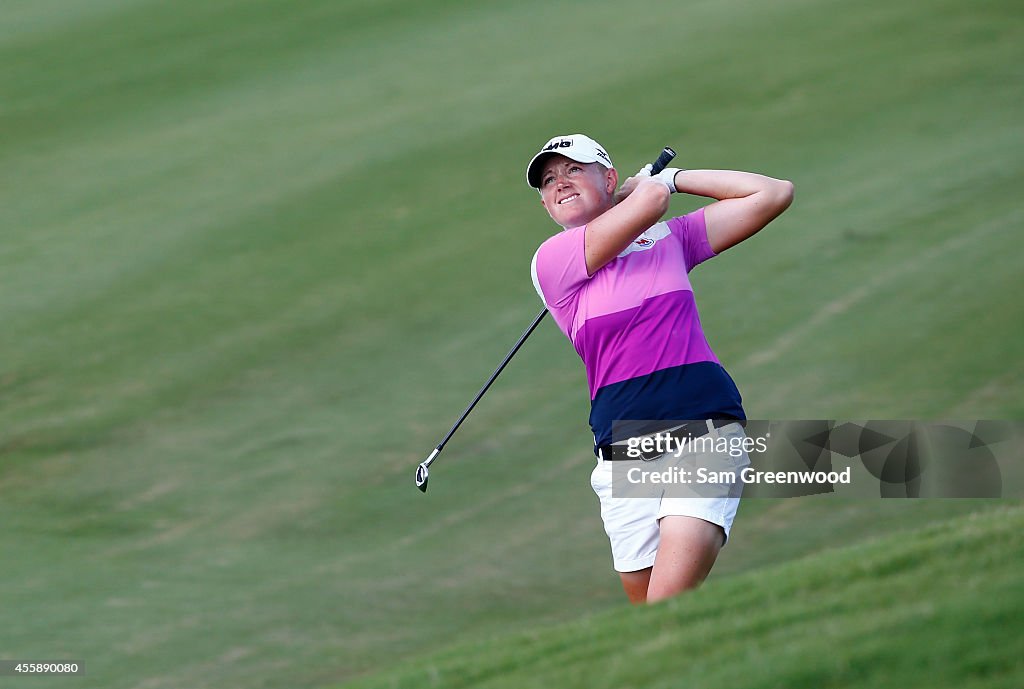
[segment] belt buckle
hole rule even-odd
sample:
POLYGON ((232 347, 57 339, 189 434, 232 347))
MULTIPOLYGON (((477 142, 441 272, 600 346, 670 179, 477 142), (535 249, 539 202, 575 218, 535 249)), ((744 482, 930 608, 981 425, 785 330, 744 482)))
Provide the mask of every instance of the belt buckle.
POLYGON ((708 419, 687 422, 675 428, 665 432, 671 437, 684 443, 691 441, 696 438, 700 438, 712 433, 718 428, 713 420, 708 419))
MULTIPOLYGON (((704 434, 699 434, 695 435, 690 429, 691 423, 685 423, 675 427, 660 431, 647 437, 652 437, 664 436, 669 439, 675 439, 680 440, 699 436, 704 434)), ((653 461, 662 457, 670 452, 667 448, 666 451, 658 453, 642 453, 640 459, 645 462, 653 461)), ((707 433, 706 422, 700 422, 705 424, 705 428, 704 433, 707 433)))

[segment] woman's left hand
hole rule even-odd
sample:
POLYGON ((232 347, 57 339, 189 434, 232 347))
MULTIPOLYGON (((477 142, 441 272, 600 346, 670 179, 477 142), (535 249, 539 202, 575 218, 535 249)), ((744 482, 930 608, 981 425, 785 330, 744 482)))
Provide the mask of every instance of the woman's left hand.
POLYGON ((625 181, 615 193, 614 198, 616 204, 625 199, 634 190, 641 179, 649 178, 651 166, 649 165, 644 167, 633 176, 626 179, 625 181))

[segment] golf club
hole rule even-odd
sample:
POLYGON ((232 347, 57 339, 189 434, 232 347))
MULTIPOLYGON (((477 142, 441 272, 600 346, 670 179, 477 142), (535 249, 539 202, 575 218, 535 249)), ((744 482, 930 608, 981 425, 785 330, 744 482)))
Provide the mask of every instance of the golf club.
MULTIPOLYGON (((422 492, 426 493, 429 474, 429 467, 437 458, 448 441, 454 434, 498 376, 547 314, 548 310, 544 308, 535 318, 493 373, 442 440, 434 449, 427 459, 418 465, 415 475, 415 484, 422 492)), ((669 147, 665 147, 657 159, 652 165, 651 176, 660 173, 676 155, 675 151, 669 147)))

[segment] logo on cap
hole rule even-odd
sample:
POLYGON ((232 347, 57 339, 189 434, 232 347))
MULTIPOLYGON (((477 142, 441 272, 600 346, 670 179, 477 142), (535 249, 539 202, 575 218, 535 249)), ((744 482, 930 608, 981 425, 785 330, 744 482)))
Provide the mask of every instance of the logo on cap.
MULTIPOLYGON (((572 148, 576 143, 570 139, 562 139, 556 141, 554 140, 548 143, 542 150, 542 152, 549 152, 556 149, 563 148, 572 148)), ((607 153, 599 147, 594 146, 594 154, 601 158, 611 165, 611 160, 607 153)))
POLYGON ((564 140, 550 142, 542 151, 545 152, 553 150, 557 148, 570 148, 573 144, 572 140, 564 140))

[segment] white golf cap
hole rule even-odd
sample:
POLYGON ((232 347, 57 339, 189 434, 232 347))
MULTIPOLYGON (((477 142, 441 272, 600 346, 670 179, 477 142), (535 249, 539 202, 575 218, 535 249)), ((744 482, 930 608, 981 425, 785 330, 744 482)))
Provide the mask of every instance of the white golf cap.
POLYGON ((540 179, 544 164, 547 158, 555 154, 562 155, 581 163, 600 163, 607 168, 613 167, 610 157, 599 143, 584 134, 571 134, 554 137, 548 141, 532 159, 527 167, 527 181, 530 186, 539 189, 541 185, 540 179))

